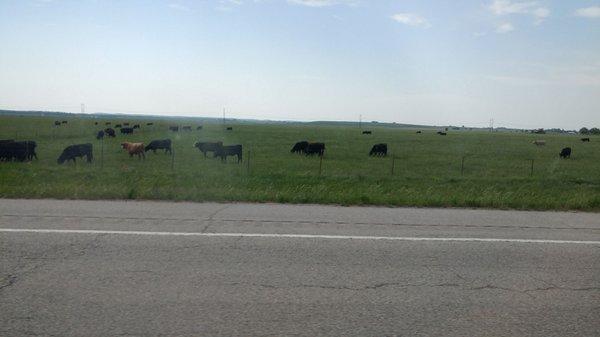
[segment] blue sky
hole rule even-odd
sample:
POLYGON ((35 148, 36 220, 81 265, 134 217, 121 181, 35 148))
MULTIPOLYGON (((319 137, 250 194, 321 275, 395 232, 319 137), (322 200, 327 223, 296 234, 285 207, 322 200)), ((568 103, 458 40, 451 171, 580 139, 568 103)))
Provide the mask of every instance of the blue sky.
POLYGON ((486 126, 493 117, 496 125, 528 128, 600 126, 600 1, 419 0, 373 1, 351 0, 230 0, 216 1, 0 0, 0 108, 80 111, 80 103, 85 103, 87 112, 116 112, 203 116, 220 116, 224 107, 229 117, 298 120, 357 120, 360 114, 365 120, 442 125, 486 126))

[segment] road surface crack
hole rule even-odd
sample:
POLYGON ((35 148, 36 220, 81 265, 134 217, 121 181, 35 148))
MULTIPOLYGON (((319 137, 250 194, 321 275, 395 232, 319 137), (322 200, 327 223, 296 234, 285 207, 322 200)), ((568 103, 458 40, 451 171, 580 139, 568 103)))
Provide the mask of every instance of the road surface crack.
POLYGON ((11 286, 16 282, 17 278, 15 275, 8 275, 3 281, 1 285, 0 283, 0 290, 11 286))

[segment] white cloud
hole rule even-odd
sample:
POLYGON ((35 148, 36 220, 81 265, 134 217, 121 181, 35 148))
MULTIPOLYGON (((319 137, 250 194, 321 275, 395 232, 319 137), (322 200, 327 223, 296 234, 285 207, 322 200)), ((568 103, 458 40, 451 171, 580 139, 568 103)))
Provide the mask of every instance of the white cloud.
POLYGON ((358 0, 288 0, 289 4, 290 3, 307 6, 312 7, 324 7, 338 5, 348 5, 352 6, 357 5, 358 0))
POLYGON ((515 28, 512 24, 507 22, 508 23, 503 23, 497 26, 496 31, 497 33, 501 33, 502 34, 511 32, 515 30, 515 28))
POLYGON ((421 27, 426 28, 430 27, 430 25, 428 21, 424 18, 417 14, 411 13, 398 13, 394 15, 391 18, 396 21, 403 24, 415 27, 421 27))
POLYGON ((529 15, 533 17, 536 25, 541 24, 544 20, 550 16, 550 11, 548 8, 540 6, 537 1, 519 2, 515 2, 508 0, 494 0, 489 7, 490 11, 497 16, 513 15, 514 14, 529 15))
POLYGON ((185 11, 189 11, 191 10, 187 7, 183 5, 176 3, 169 3, 167 6, 172 9, 176 10, 185 11))
POLYGON ((497 15, 520 14, 524 14, 530 12, 537 4, 537 2, 518 2, 514 3, 508 0, 495 0, 490 6, 490 10, 497 15))
POLYGON ((577 16, 588 18, 600 18, 600 6, 594 6, 590 7, 577 9, 574 14, 577 16))

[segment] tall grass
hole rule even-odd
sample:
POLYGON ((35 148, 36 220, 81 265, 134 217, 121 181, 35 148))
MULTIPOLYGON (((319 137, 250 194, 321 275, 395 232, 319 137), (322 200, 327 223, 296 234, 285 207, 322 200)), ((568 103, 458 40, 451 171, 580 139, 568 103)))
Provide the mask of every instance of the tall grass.
MULTIPOLYGON (((66 126, 53 127, 53 118, 0 117, 0 139, 35 140, 38 144, 38 159, 28 163, 0 162, 0 197, 39 198, 138 199, 307 203, 328 203, 348 205, 382 205, 501 208, 523 209, 600 210, 600 138, 592 138, 591 143, 582 143, 574 135, 534 135, 522 133, 497 133, 466 131, 451 131, 446 137, 437 135, 432 129, 416 135, 415 130, 372 126, 373 135, 362 135, 357 127, 286 124, 229 124, 234 131, 226 131, 222 124, 205 124, 202 130, 196 131, 197 122, 178 120, 153 120, 155 126, 146 126, 146 120, 129 120, 142 125, 139 131, 129 137, 118 134, 116 139, 95 140, 95 132, 104 127, 105 119, 99 119, 96 127, 93 119, 69 119, 66 126), (244 145, 244 162, 238 165, 232 157, 225 163, 211 157, 205 158, 193 146, 194 141, 218 141, 244 145), (118 145, 123 141, 148 141, 170 137, 174 145, 174 158, 163 153, 146 153, 146 161, 129 157, 118 145), (88 142, 94 145, 95 162, 58 165, 55 161, 65 146, 88 142), (319 177, 319 158, 291 154, 290 149, 295 142, 302 140, 326 142, 326 152, 319 177), (387 143, 390 154, 387 158, 370 158, 367 154, 374 143, 387 143), (168 125, 193 125, 195 131, 173 133, 168 130, 168 125), (565 146, 573 147, 572 159, 560 160, 557 153, 565 146), (535 139, 546 139, 547 146, 537 147, 530 143, 535 139), (392 176, 392 157, 396 160, 392 176), (460 168, 464 156, 464 171, 460 168)), ((124 121, 112 119, 113 124, 124 121)))

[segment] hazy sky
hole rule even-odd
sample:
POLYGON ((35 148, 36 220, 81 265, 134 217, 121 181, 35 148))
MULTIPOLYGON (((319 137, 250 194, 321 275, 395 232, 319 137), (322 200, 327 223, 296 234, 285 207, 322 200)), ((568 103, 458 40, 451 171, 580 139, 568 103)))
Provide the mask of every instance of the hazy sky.
POLYGON ((213 1, 41 0, 0 0, 0 108, 54 110, 79 112, 81 103, 85 103, 87 112, 115 112, 210 116, 220 116, 225 106, 228 117, 303 120, 357 120, 360 113, 367 120, 425 124, 486 126, 493 117, 496 125, 528 128, 600 126, 600 0, 511 1, 507 0, 232 0, 213 1))

